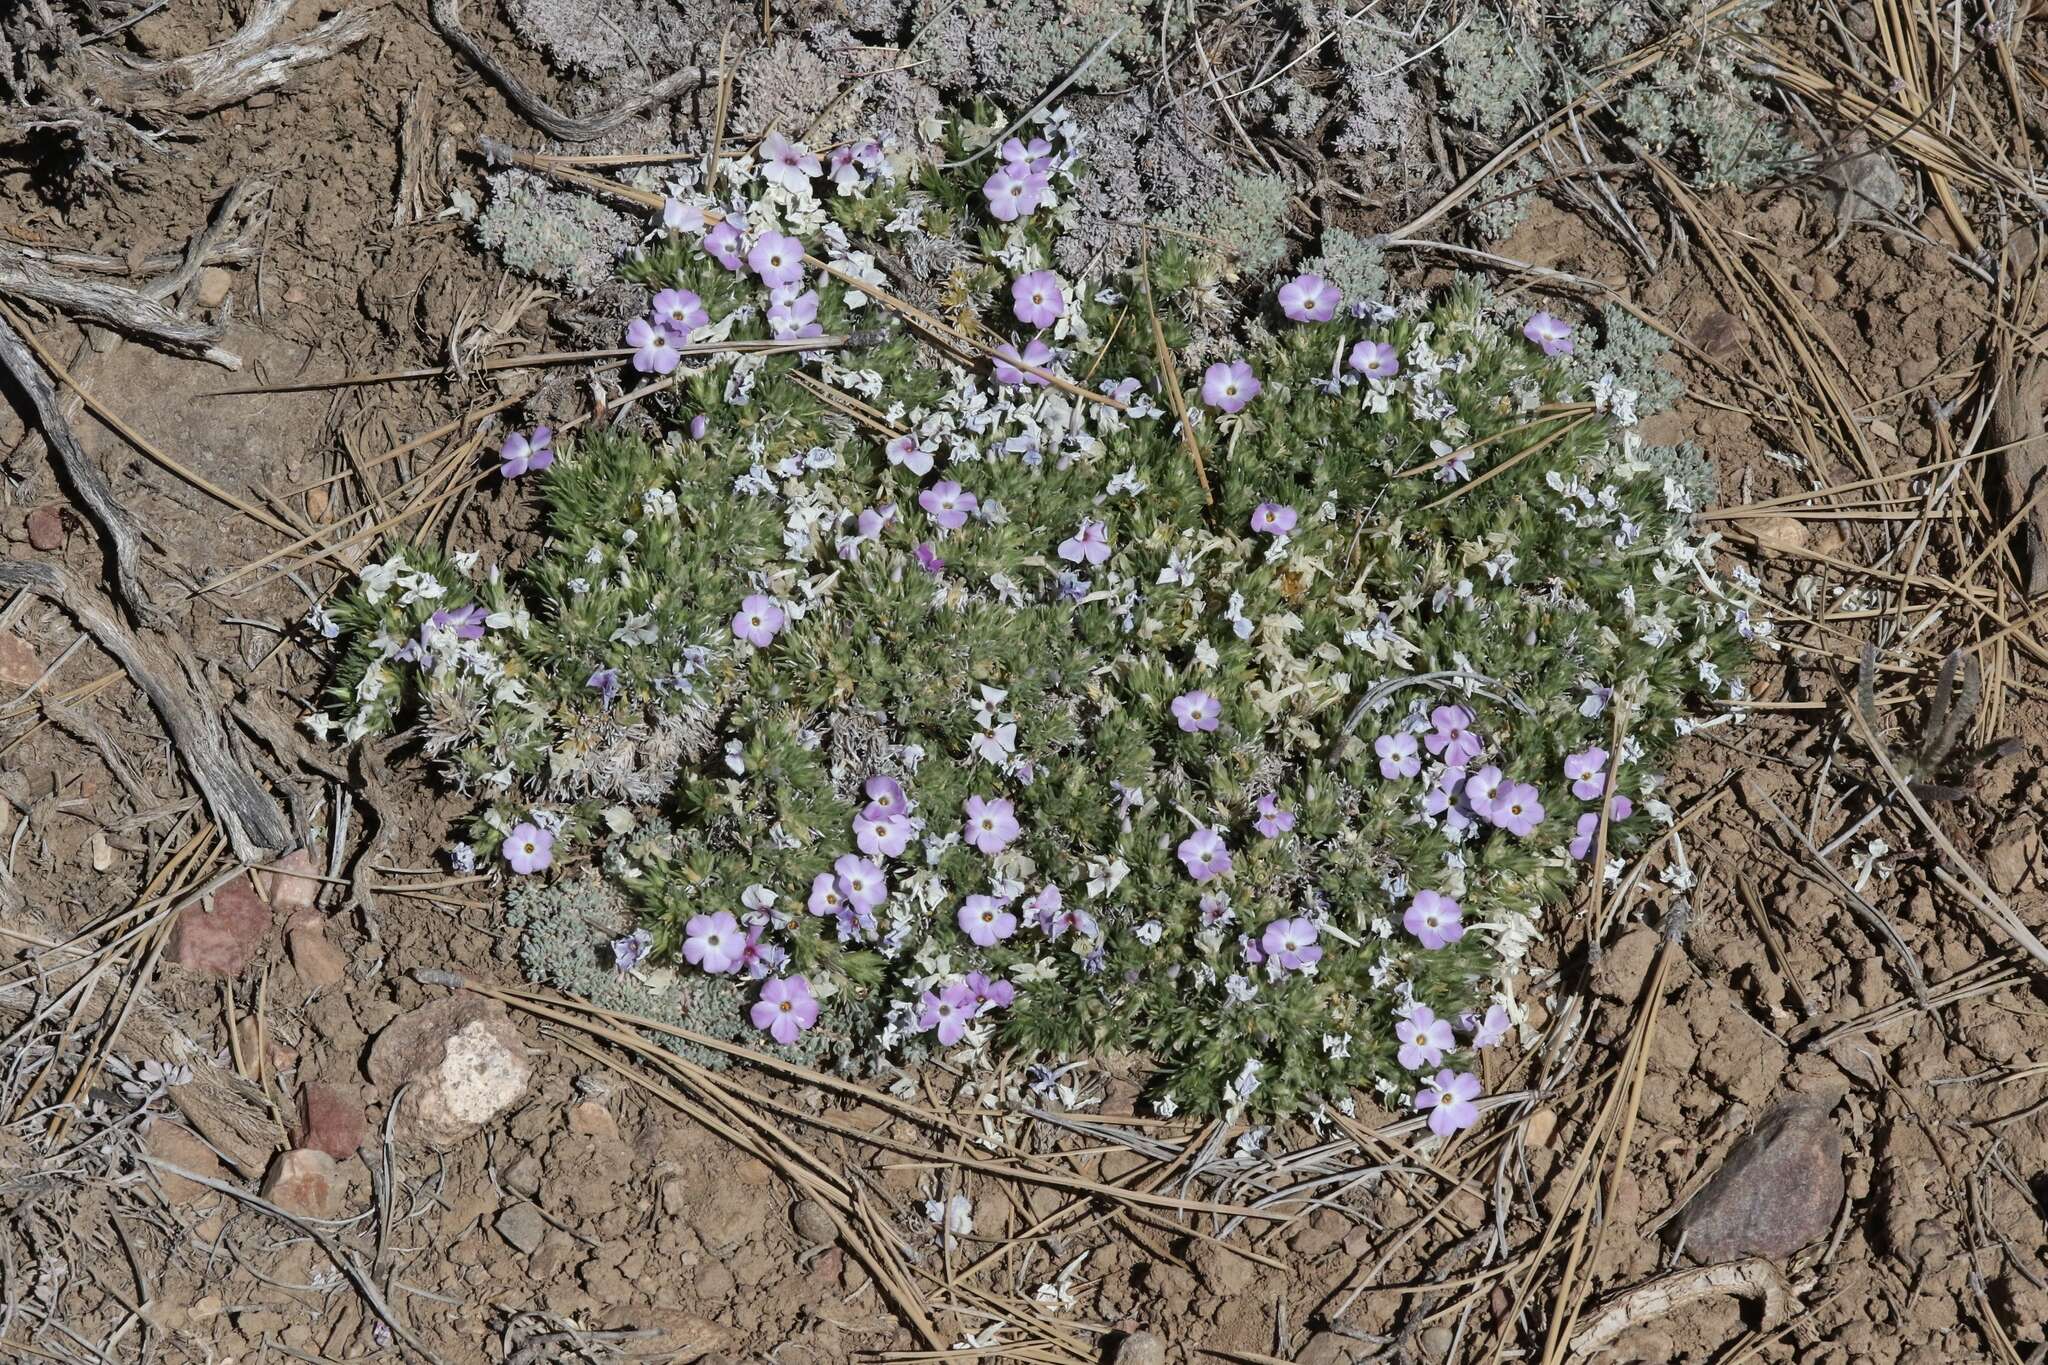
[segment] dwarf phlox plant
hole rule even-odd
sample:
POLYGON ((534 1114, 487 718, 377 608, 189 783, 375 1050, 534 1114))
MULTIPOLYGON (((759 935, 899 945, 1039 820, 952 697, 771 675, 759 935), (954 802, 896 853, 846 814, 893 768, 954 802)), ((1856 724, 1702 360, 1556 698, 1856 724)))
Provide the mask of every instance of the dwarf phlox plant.
POLYGON ((659 440, 616 427, 508 436, 498 469, 546 512, 546 545, 516 566, 408 546, 369 566, 336 614, 346 633, 332 705, 346 739, 405 729, 478 810, 456 865, 540 879, 595 862, 636 907, 633 932, 592 946, 627 973, 682 973, 726 990, 765 1048, 837 1039, 836 1055, 896 1059, 940 1049, 964 1068, 1137 1049, 1152 1057, 1159 1110, 1311 1112, 1367 1085, 1447 1134, 1474 1122, 1482 1096, 1475 1053, 1511 1035, 1509 972, 1598 846, 1622 851, 1665 819, 1654 766, 1690 708, 1740 703, 1748 609, 1713 573, 1684 489, 1644 459, 1634 433, 1566 371, 1571 324, 1461 287, 1434 301, 1349 298, 1314 273, 1271 284, 1257 341, 1165 392, 1147 296, 1170 347, 1186 337, 1177 301, 1194 263, 1161 241, 1141 282, 1059 272, 1060 204, 1086 170, 1072 121, 1056 111, 953 175, 936 156, 881 142, 822 152, 778 135, 722 169, 715 194, 686 181, 624 270, 649 302, 621 331, 635 369, 676 382, 655 400, 659 440), (949 282, 949 323, 990 352, 928 344, 875 298, 891 236, 946 220, 977 224, 979 251, 949 282), (706 343, 815 339, 815 349, 706 353, 706 343))

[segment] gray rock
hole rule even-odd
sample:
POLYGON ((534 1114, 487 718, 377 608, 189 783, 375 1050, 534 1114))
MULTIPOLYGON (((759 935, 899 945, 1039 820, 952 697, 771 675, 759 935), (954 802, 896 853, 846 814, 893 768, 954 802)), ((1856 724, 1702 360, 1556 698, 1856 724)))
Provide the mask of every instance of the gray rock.
POLYGON ((547 1224, 537 1207, 531 1203, 523 1201, 506 1207, 496 1221, 497 1232, 514 1248, 529 1256, 539 1249, 547 1232, 547 1224))
POLYGON ((520 1036, 503 1005, 460 991, 409 1012, 385 1027, 374 1040, 368 1059, 370 1079, 389 1097, 404 1092, 399 1115, 400 1135, 439 1148, 453 1147, 474 1135, 484 1124, 522 1098, 532 1073, 520 1036))
POLYGON ((1137 1331, 1126 1336, 1119 1345, 1113 1359, 1113 1365, 1166 1365, 1165 1345, 1161 1338, 1147 1331, 1137 1331))
POLYGON ((828 1209, 818 1201, 806 1198, 797 1203, 792 1212, 792 1222, 799 1235, 812 1245, 829 1246, 838 1240, 838 1229, 828 1209))
POLYGON ((1704 1264, 1753 1256, 1784 1258, 1828 1233, 1845 1193, 1842 1140, 1823 1101, 1793 1100, 1774 1108, 1729 1155, 1721 1167, 1673 1224, 1673 1235, 1683 1235, 1686 1255, 1704 1264))

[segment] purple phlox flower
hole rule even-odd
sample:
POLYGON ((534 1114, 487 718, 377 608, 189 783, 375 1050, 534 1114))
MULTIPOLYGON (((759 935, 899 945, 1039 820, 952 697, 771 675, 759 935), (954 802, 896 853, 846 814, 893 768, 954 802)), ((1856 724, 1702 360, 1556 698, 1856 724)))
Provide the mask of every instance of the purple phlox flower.
POLYGON ((1200 884, 1230 873, 1233 866, 1231 856, 1221 834, 1212 828, 1199 827, 1177 846, 1177 855, 1184 864, 1193 880, 1200 884))
POLYGON ((1025 900, 1022 907, 1027 913, 1031 922, 1049 937, 1056 938, 1071 924, 1063 913, 1063 893, 1058 885, 1049 883, 1036 893, 1025 900))
POLYGON ((845 897, 840 893, 835 875, 829 872, 822 872, 815 875, 807 902, 807 908, 810 914, 820 916, 831 916, 839 914, 846 904, 845 897))
POLYGON ((1605 790, 1605 769, 1608 757, 1607 751, 1597 746, 1592 746, 1580 752, 1569 755, 1564 760, 1564 775, 1571 781, 1573 794, 1581 800, 1597 800, 1605 790))
POLYGON ((863 942, 872 939, 878 930, 878 922, 872 908, 850 904, 843 904, 836 915, 836 936, 841 943, 863 942))
POLYGON ((651 304, 655 318, 669 331, 676 342, 681 343, 697 328, 708 325, 709 319, 699 296, 693 291, 682 289, 666 289, 654 295, 651 304))
POLYGON ((621 972, 629 972, 645 959, 653 945, 653 936, 646 928, 637 928, 631 934, 612 941, 611 945, 616 969, 621 972))
POLYGON ((837 548, 841 558, 849 560, 858 560, 861 545, 879 540, 882 532, 893 518, 894 504, 888 504, 879 509, 871 507, 862 510, 856 517, 856 535, 840 539, 837 548))
POLYGON ((708 415, 700 413, 693 417, 686 428, 690 439, 697 441, 703 440, 709 429, 710 421, 708 415))
POLYGON ((1315 273, 1303 273, 1279 288, 1278 300, 1285 316, 1296 322, 1324 322, 1332 319, 1341 300, 1341 293, 1336 286, 1315 273))
POLYGON ((915 436, 905 433, 894 438, 885 444, 886 458, 891 465, 900 465, 919 477, 929 474, 933 466, 933 455, 919 444, 915 436))
POLYGON ((974 494, 965 490, 955 481, 943 480, 919 493, 919 504, 935 523, 944 528, 954 530, 964 527, 969 517, 978 510, 978 499, 974 494))
POLYGON ((1263 502, 1254 509, 1249 520, 1252 531, 1278 536, 1290 533, 1298 523, 1298 513, 1291 505, 1268 502, 1263 502))
POLYGON ((448 629, 460 640, 479 640, 485 632, 487 613, 481 605, 471 604, 456 608, 438 610, 431 615, 429 625, 435 629, 448 629))
POLYGON ((1016 993, 1013 983, 1001 978, 992 979, 982 972, 969 972, 964 983, 978 1001, 977 1016, 991 1009, 1007 1007, 1014 1002, 1016 993))
POLYGON ((1099 565, 1105 562, 1111 554, 1106 524, 1098 520, 1084 519, 1075 535, 1061 542, 1057 550, 1059 557, 1069 562, 1099 565))
POLYGON ((999 152, 1004 164, 1013 168, 1020 167, 1027 171, 1045 171, 1049 166, 1053 150, 1050 142, 1045 137, 1033 137, 1027 142, 1017 137, 1011 137, 1001 145, 999 152))
POLYGON ((530 471, 535 472, 547 469, 554 461, 554 452, 551 446, 552 428, 542 426, 536 428, 530 436, 516 431, 509 433, 499 450, 501 476, 507 478, 519 477, 530 471))
POLYGON ((761 172, 764 179, 793 193, 799 193, 808 187, 811 179, 821 174, 823 168, 819 157, 800 142, 793 142, 778 131, 768 133, 760 145, 761 172))
POLYGON ((1295 815, 1292 810, 1279 806, 1277 794, 1269 793, 1260 797, 1255 805, 1258 815, 1253 827, 1264 837, 1271 839, 1291 830, 1295 823, 1295 815))
POLYGON ((520 875, 528 875, 545 870, 551 864, 554 833, 528 822, 520 822, 506 836, 502 848, 502 855, 513 872, 520 875))
POLYGON ((1411 733, 1403 731, 1377 737, 1373 746, 1379 759, 1379 772, 1384 779, 1410 778, 1419 775, 1421 762, 1417 738, 1411 733))
POLYGON ((1324 953, 1317 943, 1319 932, 1315 924, 1307 918, 1293 918, 1273 921, 1266 926, 1261 937, 1260 946, 1267 958, 1287 971, 1299 971, 1314 965, 1324 953))
MULTIPOLYGON (((1596 811, 1587 811, 1579 816, 1575 828, 1575 836, 1568 842, 1568 852, 1575 861, 1586 858, 1591 851, 1597 836, 1600 814, 1596 811)), ((1633 812, 1633 804, 1627 797, 1618 795, 1614 798, 1611 808, 1611 823, 1626 820, 1633 812)))
POLYGON ((1396 1057, 1402 1067, 1411 1071, 1440 1065, 1446 1052, 1456 1045, 1451 1023, 1436 1016, 1428 1007, 1417 1005, 1407 1018, 1396 1023, 1396 1033, 1401 1045, 1396 1057))
POLYGON ((1255 966, 1263 964, 1266 960, 1266 955, 1258 941, 1253 939, 1249 933, 1240 933, 1237 937, 1242 958, 1247 964, 1255 966))
POLYGON ((863 173, 877 169, 882 164, 884 153, 882 144, 872 139, 863 143, 847 145, 834 150, 828 160, 828 175, 841 190, 850 190, 859 184, 863 173))
POLYGON ((971 795, 965 803, 964 837, 968 843, 984 854, 992 856, 1001 852, 1020 833, 1020 826, 1015 817, 1013 802, 1008 798, 986 799, 978 795, 971 795))
POLYGON ((908 815, 909 804, 903 789, 896 779, 882 774, 870 775, 864 785, 864 792, 868 799, 867 814, 886 816, 908 815))
POLYGON ((586 681, 586 688, 599 692, 604 707, 609 708, 621 691, 620 673, 616 667, 606 666, 595 670, 586 681))
POLYGON ((1001 222, 1012 222, 1035 211, 1044 201, 1050 187, 1049 177, 1019 164, 1009 164, 997 168, 984 183, 982 189, 992 215, 1001 222))
POLYGON ((740 953, 740 966, 751 979, 760 980, 778 971, 787 961, 789 955, 785 949, 763 941, 765 925, 752 925, 746 928, 744 941, 740 953))
POLYGON ((1005 902, 984 894, 976 894, 967 896, 956 917, 959 928, 978 946, 986 948, 1011 937, 1017 929, 1017 917, 1007 910, 1005 902))
POLYGON ((967 1024, 974 1015, 978 1004, 974 990, 963 983, 955 983, 936 993, 927 990, 921 997, 918 1023, 921 1031, 936 1030, 940 1046, 951 1046, 961 1041, 967 1024))
POLYGON ((1610 805, 1610 817, 1612 822, 1620 822, 1629 819, 1633 812, 1633 802, 1628 796, 1616 793, 1610 805))
POLYGON ((794 237, 770 231, 764 233, 747 253, 746 262, 764 285, 771 289, 798 283, 802 279, 804 264, 802 243, 794 237))
POLYGON ((843 901, 871 910, 880 907, 887 899, 888 889, 884 873, 876 863, 853 854, 844 854, 834 862, 835 886, 843 901))
POLYGON ((1479 1116, 1475 1102, 1482 1092, 1482 1086, 1477 1076, 1468 1072, 1455 1074, 1447 1069, 1438 1072, 1432 1081, 1419 1090, 1413 1101, 1417 1111, 1430 1111, 1429 1126, 1439 1137, 1447 1137, 1474 1124, 1479 1116))
POLYGON ((1234 910, 1226 897, 1219 895, 1203 895, 1198 901, 1199 919, 1204 928, 1214 928, 1229 922, 1234 918, 1234 910))
POLYGON ((1515 783, 1495 803, 1491 818, 1493 823, 1519 837, 1529 837, 1546 816, 1538 789, 1531 783, 1515 783))
POLYGON ((667 331, 658 321, 638 316, 627 325, 626 344, 634 350, 632 365, 637 372, 664 375, 672 373, 678 366, 680 358, 667 331))
POLYGON ((1200 688, 1182 694, 1173 699, 1169 707, 1181 730, 1188 733, 1215 732, 1219 728, 1221 707, 1217 698, 1200 688))
POLYGON ((1036 270, 1019 277, 1012 285, 1013 312, 1020 322, 1034 328, 1049 327, 1065 314, 1066 301, 1056 274, 1049 270, 1036 270))
POLYGON ((1218 362, 1209 366, 1205 372, 1201 392, 1204 403, 1223 412, 1234 414, 1244 409, 1263 390, 1248 361, 1239 360, 1232 362, 1218 362))
POLYGON ((862 852, 873 857, 898 857, 902 855, 909 840, 911 828, 908 818, 901 814, 879 815, 864 812, 855 818, 856 843, 862 852))
POLYGON ((1466 779, 1466 774, 1462 768, 1450 767, 1440 774, 1422 803, 1423 813, 1430 815, 1443 814, 1454 809, 1459 789, 1466 779))
POLYGON ((759 648, 766 648, 785 625, 785 616, 781 608, 768 596, 753 593, 742 600, 740 611, 732 618, 731 627, 734 636, 759 648))
POLYGON ((1545 311, 1538 311, 1529 318, 1523 329, 1524 337, 1537 346, 1548 356, 1572 355, 1571 327, 1545 311))
POLYGON ((933 546, 928 542, 921 542, 914 547, 914 555, 921 569, 930 574, 937 575, 945 568, 945 562, 936 552, 933 546))
POLYGON ((1432 890, 1423 890, 1415 894, 1403 917, 1404 927, 1427 949, 1434 951, 1461 939, 1464 934, 1461 908, 1456 901, 1432 890))
POLYGON ((778 339, 799 339, 822 335, 822 325, 816 321, 820 299, 816 289, 811 289, 798 293, 790 286, 786 296, 772 301, 766 315, 772 336, 778 339))
POLYGON ((705 220, 702 208, 673 198, 667 198, 663 210, 663 225, 667 230, 682 233, 696 233, 705 230, 705 220))
POLYGON ((1512 1023, 1503 1005, 1494 1002, 1488 1009, 1483 1019, 1470 1011, 1461 1017, 1460 1023, 1471 1035, 1471 1046, 1476 1049, 1486 1049, 1501 1044, 1507 1037, 1512 1023))
POLYGON ((1489 765, 1482 768, 1465 782, 1462 793, 1467 806, 1480 818, 1493 821, 1496 806, 1512 785, 1497 766, 1489 765))
POLYGON ((1388 343, 1367 339, 1354 344, 1349 355, 1349 365, 1354 370, 1370 379, 1390 379, 1398 375, 1401 367, 1394 347, 1388 343))
POLYGON ((709 973, 720 974, 732 971, 740 962, 745 948, 745 937, 731 912, 721 910, 707 915, 698 915, 688 920, 683 948, 684 959, 709 973))
POLYGON ((740 251, 743 239, 743 224, 737 224, 729 219, 713 226, 706 234, 702 242, 703 249, 729 271, 736 273, 745 268, 746 262, 740 251))
POLYGON ((1435 707, 1430 716, 1433 728, 1423 739, 1431 755, 1438 755, 1455 768, 1461 768, 1477 757, 1482 747, 1481 740, 1469 730, 1474 718, 1470 710, 1460 705, 1447 705, 1435 707))
POLYGON ((1019 367, 1025 365, 1049 370, 1054 357, 1051 348, 1036 336, 1026 343, 1021 354, 1013 343, 1005 343, 997 347, 993 364, 993 374, 997 384, 1012 386, 1021 384, 1047 387, 1049 380, 1042 375, 1019 367))
POLYGON ((800 975, 771 978, 763 984, 759 1000, 751 1007, 750 1017, 756 1027, 765 1031, 779 1044, 788 1046, 815 1024, 820 1008, 812 994, 806 976, 800 975))

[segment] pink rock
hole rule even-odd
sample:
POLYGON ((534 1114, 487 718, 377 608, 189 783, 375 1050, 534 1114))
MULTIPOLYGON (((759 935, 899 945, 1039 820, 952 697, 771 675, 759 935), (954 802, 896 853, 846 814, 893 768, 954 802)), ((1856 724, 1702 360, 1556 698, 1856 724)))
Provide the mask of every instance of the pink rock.
POLYGON ((309 850, 301 849, 284 856, 273 869, 254 873, 259 888, 275 910, 282 914, 287 924, 294 924, 311 912, 316 903, 323 883, 319 879, 322 874, 309 850))
POLYGON ((301 1089, 297 1140, 301 1148, 319 1150, 339 1162, 354 1155, 362 1143, 365 1125, 364 1109, 352 1086, 348 1087, 309 1081, 301 1089))
POLYGON ((272 912, 246 876, 238 876, 211 893, 210 908, 200 899, 179 909, 167 952, 169 959, 190 971, 236 979, 268 938, 272 912))
MULTIPOLYGON (((188 1129, 162 1119, 152 1120, 143 1142, 144 1150, 152 1157, 176 1168, 221 1181, 229 1180, 229 1174, 212 1149, 188 1129)), ((207 1187, 162 1169, 156 1169, 156 1176, 168 1201, 175 1206, 197 1202, 212 1193, 207 1187)))
POLYGON ((279 1153, 273 1160, 261 1187, 261 1195, 287 1212, 303 1218, 330 1219, 338 1215, 340 1207, 341 1181, 334 1159, 322 1150, 294 1149, 279 1153))
POLYGON ((26 518, 26 528, 29 541, 33 548, 42 552, 58 552, 65 547, 67 536, 61 509, 54 505, 45 505, 32 510, 26 518))
POLYGON ((0 683, 18 691, 34 684, 42 675, 44 666, 31 645, 11 631, 0 631, 0 683))
POLYGON ((291 925, 287 932, 287 944, 295 971, 310 993, 315 993, 339 983, 344 977, 348 963, 346 955, 328 938, 322 925, 313 919, 291 925))

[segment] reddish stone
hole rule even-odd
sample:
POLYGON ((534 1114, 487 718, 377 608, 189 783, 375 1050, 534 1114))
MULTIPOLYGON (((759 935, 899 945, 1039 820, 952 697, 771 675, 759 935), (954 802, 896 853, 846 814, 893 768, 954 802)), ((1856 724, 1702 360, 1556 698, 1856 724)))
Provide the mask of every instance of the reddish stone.
POLYGON ((261 1194, 282 1209, 301 1218, 330 1219, 337 1216, 340 1206, 341 1180, 333 1158, 321 1150, 294 1149, 280 1153, 274 1158, 261 1187, 261 1194))
POLYGON ((67 536, 61 509, 54 505, 46 505, 32 510, 26 518, 26 528, 29 541, 33 548, 42 552, 60 552, 66 544, 67 536))
POLYGON ((309 1081, 301 1088, 298 1142, 300 1147, 321 1151, 338 1161, 345 1160, 356 1153, 362 1142, 365 1125, 364 1110, 353 1088, 309 1081))
POLYGON ((0 683, 18 691, 32 686, 42 675, 44 666, 31 645, 11 631, 0 631, 0 683))
POLYGON ((348 959, 328 938, 321 923, 309 921, 292 925, 287 932, 287 943, 294 969, 309 993, 315 993, 339 983, 345 975, 348 959))
POLYGON ((289 926, 310 915, 317 900, 322 884, 321 873, 309 851, 300 848, 278 860, 273 870, 254 873, 259 888, 289 926))
MULTIPOLYGON (((148 1155, 170 1166, 215 1180, 228 1180, 228 1173, 213 1150, 202 1140, 186 1128, 161 1119, 152 1121, 142 1144, 148 1155)), ((174 1205, 191 1204, 212 1193, 207 1187, 163 1169, 153 1168, 166 1199, 174 1205)))
POLYGON ((238 876, 211 893, 211 908, 199 899, 179 909, 167 953, 170 960, 191 971, 229 978, 237 978, 268 937, 272 912, 246 876, 238 876))

